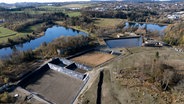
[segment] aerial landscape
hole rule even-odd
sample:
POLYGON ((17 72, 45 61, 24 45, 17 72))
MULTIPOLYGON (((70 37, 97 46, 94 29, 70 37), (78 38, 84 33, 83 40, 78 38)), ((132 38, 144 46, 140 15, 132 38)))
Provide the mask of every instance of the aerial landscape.
POLYGON ((39 0, 8 0, 6 1, 0 1, 0 104, 184 104, 184 0, 39 0))

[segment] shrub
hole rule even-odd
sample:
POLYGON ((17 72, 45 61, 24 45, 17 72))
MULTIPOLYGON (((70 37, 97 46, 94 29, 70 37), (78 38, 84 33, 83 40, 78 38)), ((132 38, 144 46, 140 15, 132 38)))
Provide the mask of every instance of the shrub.
POLYGON ((9 93, 5 92, 1 94, 0 95, 0 103, 7 103, 5 104, 9 103, 7 104, 12 103, 16 102, 15 101, 15 99, 12 99, 14 98, 9 95, 7 94, 9 93))
POLYGON ((70 55, 83 50, 89 47, 94 45, 91 41, 91 40, 88 36, 78 35, 80 36, 69 37, 71 36, 67 37, 63 37, 59 38, 48 44, 43 44, 37 52, 39 55, 39 53, 43 55, 41 56, 49 56, 58 55, 57 50, 60 50, 60 54, 63 55, 70 55))
POLYGON ((1 94, 0 95, 0 103, 8 103, 8 94, 9 93, 5 92, 1 94))
POLYGON ((170 89, 174 87, 172 86, 176 86, 178 82, 183 78, 177 73, 176 74, 176 69, 173 69, 175 68, 171 66, 163 63, 161 62, 154 62, 153 65, 147 66, 151 68, 150 69, 154 70, 153 71, 149 71, 149 73, 145 73, 143 70, 143 73, 147 74, 151 75, 150 76, 153 80, 153 82, 157 82, 160 83, 161 86, 163 91, 168 90, 172 90, 170 89))
POLYGON ((158 50, 155 55, 158 60, 159 56, 160 58, 158 50))
POLYGON ((172 24, 174 25, 169 25, 165 30, 165 32, 164 41, 168 43, 168 44, 175 45, 179 45, 180 46, 181 44, 181 47, 184 43, 184 22, 179 22, 181 23, 172 24))

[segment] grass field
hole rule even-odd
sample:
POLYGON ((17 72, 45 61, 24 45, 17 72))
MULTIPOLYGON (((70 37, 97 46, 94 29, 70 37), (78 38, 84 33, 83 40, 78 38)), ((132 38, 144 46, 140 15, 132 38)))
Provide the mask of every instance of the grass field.
POLYGON ((68 8, 72 8, 76 7, 74 8, 83 7, 79 5, 83 5, 81 4, 74 5, 70 4, 72 5, 58 6, 44 6, 38 7, 44 9, 47 11, 39 11, 42 12, 51 12, 49 13, 56 12, 62 12, 68 15, 70 16, 68 17, 74 17, 79 16, 82 14, 80 12, 76 11, 68 10, 68 8))
POLYGON ((6 37, 14 35, 16 35, 17 32, 11 30, 3 27, 0 27, 0 38, 6 37))
POLYGON ((87 53, 77 57, 75 57, 71 60, 87 65, 93 67, 97 66, 115 57, 114 55, 104 53, 98 52, 91 52, 87 53))
POLYGON ((76 17, 81 15, 81 13, 79 12, 69 11, 64 13, 66 14, 70 17, 76 17))
POLYGON ((90 3, 88 4, 69 4, 61 6, 41 6, 38 8, 42 8, 50 10, 54 10, 66 8, 83 8, 92 6, 90 3))
POLYGON ((13 40, 19 38, 27 36, 24 34, 28 34, 26 33, 19 33, 3 27, 0 27, 0 44, 7 43, 8 41, 8 39, 12 39, 13 40))
POLYGON ((39 28, 40 28, 43 23, 40 23, 35 25, 29 26, 22 31, 25 33, 30 33, 37 30, 39 28))
POLYGON ((90 7, 92 5, 90 4, 70 4, 62 6, 62 8, 83 8, 90 7))
MULTIPOLYGON (((42 6, 38 8, 41 8, 46 9, 48 13, 49 12, 62 12, 68 15, 70 16, 68 17, 74 17, 82 15, 81 14, 81 13, 77 11, 73 11, 67 10, 64 8, 68 7, 69 9, 70 5, 69 4, 69 8, 68 5, 65 6, 64 7, 62 6, 42 6)), ((46 12, 46 11, 45 10, 45 12, 46 12)))
POLYGON ((19 40, 21 38, 27 38, 27 34, 29 34, 34 31, 35 31, 39 28, 40 28, 43 23, 38 23, 40 24, 33 25, 28 27, 23 30, 21 31, 23 32, 19 32, 13 31, 9 29, 2 27, 0 27, 0 44, 4 44, 8 43, 8 39, 17 40, 19 40))
POLYGON ((64 11, 63 7, 61 6, 41 6, 38 8, 45 9, 48 11, 60 11, 58 10, 63 11, 64 11))
POLYGON ((120 24, 125 20, 121 19, 111 19, 101 18, 97 18, 99 19, 95 20, 95 25, 97 26, 106 28, 107 26, 109 28, 114 27, 120 24))
POLYGON ((0 39, 0 44, 4 44, 8 43, 8 39, 10 39, 14 40, 26 37, 26 35, 29 33, 18 33, 14 35, 1 38, 0 39))

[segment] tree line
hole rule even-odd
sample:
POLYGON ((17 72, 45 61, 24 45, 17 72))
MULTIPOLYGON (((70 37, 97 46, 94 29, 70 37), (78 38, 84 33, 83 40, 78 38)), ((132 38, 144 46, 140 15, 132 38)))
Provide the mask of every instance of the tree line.
POLYGON ((147 18, 148 20, 150 16, 155 16, 159 14, 155 11, 153 11, 139 10, 140 11, 136 10, 134 11, 130 11, 126 12, 120 11, 82 11, 82 14, 86 16, 88 16, 94 18, 113 18, 128 19, 130 21, 142 22, 146 22, 147 18))

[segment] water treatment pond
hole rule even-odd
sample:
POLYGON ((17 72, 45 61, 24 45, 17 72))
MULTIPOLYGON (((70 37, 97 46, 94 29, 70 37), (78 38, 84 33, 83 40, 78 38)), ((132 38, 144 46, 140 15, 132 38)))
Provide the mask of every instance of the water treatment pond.
POLYGON ((156 30, 157 31, 161 33, 163 33, 164 29, 168 26, 164 25, 161 25, 149 23, 138 23, 134 22, 136 23, 132 22, 126 22, 125 24, 125 28, 133 27, 144 28, 147 30, 154 31, 156 30))
POLYGON ((39 38, 29 41, 31 42, 22 43, 24 44, 14 45, 15 46, 0 49, 0 57, 6 56, 11 54, 15 51, 25 51, 31 49, 33 50, 37 48, 44 42, 48 43, 55 39, 60 37, 63 36, 74 36, 79 34, 83 35, 87 35, 86 33, 76 30, 69 28, 68 28, 61 26, 54 26, 50 28, 49 28, 45 31, 45 35, 39 38))
POLYGON ((109 48, 126 48, 137 47, 142 46, 142 37, 128 37, 124 38, 120 38, 108 39, 104 39, 104 40, 109 48))

